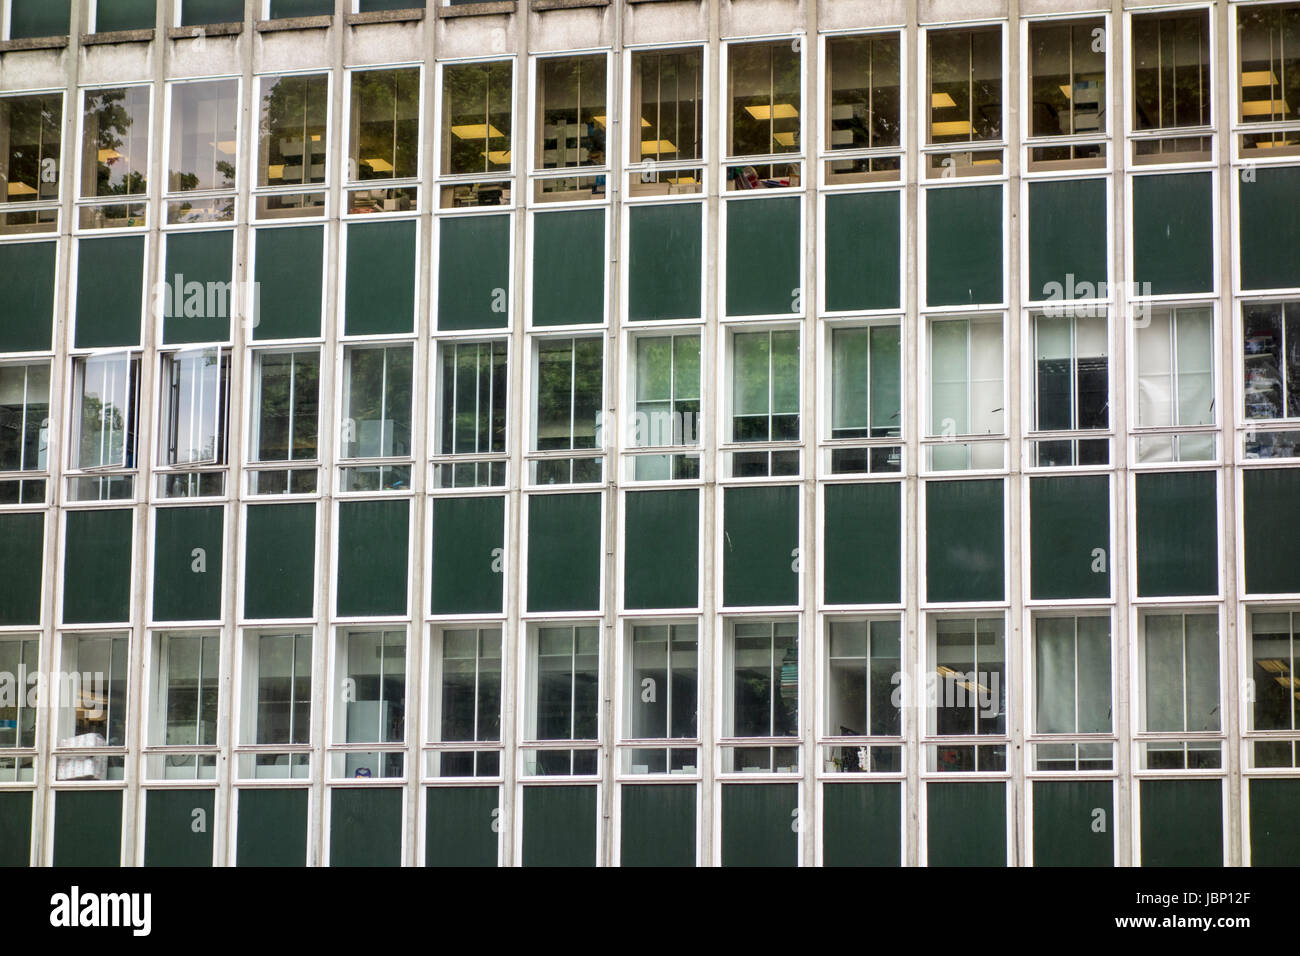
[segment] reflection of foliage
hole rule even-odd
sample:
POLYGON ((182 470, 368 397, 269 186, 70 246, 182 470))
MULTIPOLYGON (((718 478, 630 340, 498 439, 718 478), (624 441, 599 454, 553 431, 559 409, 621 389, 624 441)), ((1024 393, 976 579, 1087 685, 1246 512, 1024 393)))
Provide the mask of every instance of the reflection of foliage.
POLYGON ((351 171, 357 180, 404 178, 417 176, 419 124, 419 69, 405 69, 360 71, 352 76, 352 122, 355 133, 352 158, 357 167, 351 171))
POLYGON ((324 182, 325 140, 328 79, 324 76, 288 76, 276 78, 262 98, 259 138, 263 145, 263 161, 268 165, 302 166, 301 176, 287 181, 282 174, 279 182, 324 182), (286 154, 282 149, 284 143, 301 145, 300 152, 286 154), (313 176, 310 168, 316 165, 322 166, 322 173, 313 176))
POLYGON ((132 91, 125 89, 109 89, 86 95, 87 126, 93 122, 94 138, 88 141, 96 150, 97 195, 133 195, 145 192, 145 175, 137 170, 128 170, 118 182, 114 183, 115 166, 130 156, 129 139, 134 118, 126 97, 132 91), (100 159, 106 152, 110 154, 107 158, 100 159))
POLYGON ((109 463, 115 458, 114 447, 120 443, 125 424, 124 416, 116 404, 110 401, 106 404, 97 395, 87 394, 82 399, 82 423, 80 439, 80 462, 83 467, 92 467, 109 463), (101 440, 105 446, 101 453, 101 440))
POLYGON ((445 173, 463 174, 509 169, 509 162, 500 162, 511 149, 511 90, 512 68, 509 61, 446 66, 443 72, 445 173), (478 138, 452 133, 452 127, 484 126, 484 137, 478 138), (491 136, 493 129, 501 136, 491 136), (490 155, 495 153, 496 163, 490 155))
POLYGON ((544 342, 539 352, 537 397, 538 449, 595 448, 595 430, 602 399, 602 340, 597 338, 544 342), (574 436, 570 442, 570 426, 574 436))

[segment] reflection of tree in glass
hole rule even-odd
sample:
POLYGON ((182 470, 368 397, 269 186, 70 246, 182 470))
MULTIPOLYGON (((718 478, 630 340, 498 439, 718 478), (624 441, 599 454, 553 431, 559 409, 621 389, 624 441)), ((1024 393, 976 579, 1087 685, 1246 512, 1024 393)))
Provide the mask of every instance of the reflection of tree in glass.
POLYGON ((352 78, 352 176, 359 180, 404 178, 417 176, 419 121, 419 69, 394 70, 369 70, 355 73, 352 78))
POLYGON ((261 161, 260 184, 324 183, 326 113, 328 80, 325 76, 279 77, 263 84, 259 137, 261 161), (278 175, 272 175, 270 169, 279 166, 278 175))
POLYGON ((124 416, 116 404, 110 401, 106 404, 97 395, 90 394, 83 396, 80 459, 82 466, 89 467, 109 463, 115 460, 114 448, 119 445, 125 426, 124 416))
POLYGON ((145 175, 141 170, 129 169, 124 172, 118 164, 131 162, 130 137, 134 118, 126 100, 130 91, 123 89, 110 89, 88 94, 86 102, 87 128, 94 127, 93 147, 96 151, 96 172, 97 182, 96 195, 132 195, 144 193, 146 184, 145 175), (115 176, 122 177, 114 183, 115 176))
POLYGON ((511 141, 511 66, 509 62, 482 63, 444 67, 443 80, 445 125, 444 134, 444 173, 465 174, 509 169, 511 141))

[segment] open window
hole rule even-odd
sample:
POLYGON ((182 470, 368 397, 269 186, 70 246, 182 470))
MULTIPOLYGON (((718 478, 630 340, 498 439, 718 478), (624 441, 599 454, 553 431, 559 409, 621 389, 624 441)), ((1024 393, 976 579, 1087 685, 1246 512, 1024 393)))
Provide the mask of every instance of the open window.
POLYGON ((228 356, 217 348, 202 348, 172 353, 163 357, 163 386, 164 390, 161 451, 162 464, 170 466, 222 465, 226 460, 226 413, 229 366, 228 356))

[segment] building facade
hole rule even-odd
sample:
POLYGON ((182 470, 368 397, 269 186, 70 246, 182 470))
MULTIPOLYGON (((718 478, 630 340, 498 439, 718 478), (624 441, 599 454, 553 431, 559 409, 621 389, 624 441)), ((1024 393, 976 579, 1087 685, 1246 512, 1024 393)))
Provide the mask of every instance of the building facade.
POLYGON ((0 28, 0 858, 11 864, 545 865, 1252 865, 1300 862, 1300 681, 1300 3, 1062 0, 493 0, 409 7, 410 0, 4 0, 0 28))

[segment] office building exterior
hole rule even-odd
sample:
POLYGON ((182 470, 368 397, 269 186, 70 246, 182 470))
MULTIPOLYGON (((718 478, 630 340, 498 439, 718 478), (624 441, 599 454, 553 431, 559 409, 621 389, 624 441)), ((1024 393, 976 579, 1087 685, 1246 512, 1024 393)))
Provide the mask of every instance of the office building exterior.
POLYGON ((1113 0, 431 0, 4 0, 0 30, 0 860, 13 865, 1258 865, 1300 862, 1300 682, 1300 3, 1113 0))

